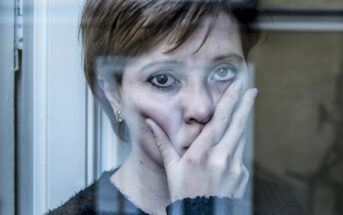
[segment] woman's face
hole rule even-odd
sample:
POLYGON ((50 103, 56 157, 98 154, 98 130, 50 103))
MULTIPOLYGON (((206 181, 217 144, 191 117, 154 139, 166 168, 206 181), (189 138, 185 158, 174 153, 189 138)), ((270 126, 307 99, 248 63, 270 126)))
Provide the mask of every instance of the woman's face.
POLYGON ((170 53, 164 53, 175 45, 167 43, 168 38, 156 48, 150 52, 131 60, 124 72, 119 97, 120 109, 129 129, 134 150, 144 154, 162 165, 162 158, 156 146, 152 135, 144 121, 148 118, 154 120, 164 131, 172 142, 175 149, 179 155, 183 155, 211 118, 216 108, 216 105, 224 91, 234 80, 241 79, 245 87, 247 72, 246 64, 243 55, 237 23, 227 15, 221 14, 217 19, 213 30, 202 47, 198 51, 213 17, 205 18, 202 26, 178 49, 170 53))

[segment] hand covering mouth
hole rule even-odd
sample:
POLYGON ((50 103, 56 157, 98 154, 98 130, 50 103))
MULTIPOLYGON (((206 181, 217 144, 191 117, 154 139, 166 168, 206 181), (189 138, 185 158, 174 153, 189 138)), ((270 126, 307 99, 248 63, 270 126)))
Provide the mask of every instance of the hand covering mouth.
POLYGON ((184 135, 185 135, 183 139, 182 144, 180 144, 182 148, 181 149, 183 154, 188 150, 196 139, 197 139, 201 132, 204 126, 203 126, 199 128, 200 129, 190 131, 186 131, 184 135))

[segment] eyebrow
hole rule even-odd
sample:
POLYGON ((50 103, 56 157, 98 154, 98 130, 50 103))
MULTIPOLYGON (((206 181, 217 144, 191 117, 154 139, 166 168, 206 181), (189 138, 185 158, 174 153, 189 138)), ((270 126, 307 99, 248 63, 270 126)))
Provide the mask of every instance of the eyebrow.
POLYGON ((141 68, 140 71, 144 71, 145 69, 150 67, 152 66, 159 65, 168 64, 172 65, 170 64, 177 65, 185 65, 185 63, 181 61, 177 60, 159 60, 161 61, 156 61, 148 64, 141 68))
POLYGON ((236 53, 230 53, 228 54, 217 56, 212 60, 213 62, 227 60, 227 59, 231 59, 236 60, 240 62, 243 62, 244 60, 243 56, 240 55, 236 53))
MULTIPOLYGON (((179 65, 181 66, 186 64, 182 61, 178 60, 162 60, 158 61, 152 62, 146 65, 140 69, 140 71, 144 71, 147 68, 151 67, 151 66, 167 64, 174 65, 179 65)), ((210 61, 214 62, 223 61, 223 60, 232 59, 241 62, 245 61, 244 60, 244 58, 240 55, 236 53, 228 53, 230 54, 220 55, 215 57, 210 61)))

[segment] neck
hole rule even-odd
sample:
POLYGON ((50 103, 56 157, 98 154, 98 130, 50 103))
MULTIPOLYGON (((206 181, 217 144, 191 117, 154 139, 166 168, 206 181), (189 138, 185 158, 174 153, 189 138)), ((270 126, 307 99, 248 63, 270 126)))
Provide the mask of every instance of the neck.
POLYGON ((170 202, 167 179, 165 171, 160 165, 145 153, 133 147, 131 152, 128 158, 122 166, 111 178, 111 180, 122 193, 139 208, 150 214, 165 214, 165 208, 170 202))

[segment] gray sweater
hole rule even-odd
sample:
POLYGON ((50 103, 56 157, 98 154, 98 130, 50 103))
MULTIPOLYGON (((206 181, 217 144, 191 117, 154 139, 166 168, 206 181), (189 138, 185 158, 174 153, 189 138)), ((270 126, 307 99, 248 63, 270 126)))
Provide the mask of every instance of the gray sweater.
MULTIPOLYGON (((254 178, 254 183, 253 202, 247 199, 237 199, 213 197, 199 197, 192 199, 188 198, 176 201, 167 207, 167 214, 170 215, 229 215, 246 215, 250 214, 259 215, 303 215, 304 213, 299 206, 290 195, 282 191, 274 184, 258 178, 254 178)), ((102 177, 90 186, 79 192, 58 208, 48 212, 48 215, 135 215, 146 215, 146 213, 136 206, 129 200, 111 183, 110 178, 115 170, 102 173, 102 177)))

